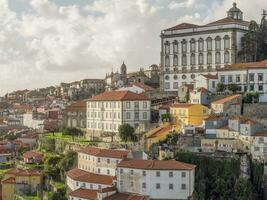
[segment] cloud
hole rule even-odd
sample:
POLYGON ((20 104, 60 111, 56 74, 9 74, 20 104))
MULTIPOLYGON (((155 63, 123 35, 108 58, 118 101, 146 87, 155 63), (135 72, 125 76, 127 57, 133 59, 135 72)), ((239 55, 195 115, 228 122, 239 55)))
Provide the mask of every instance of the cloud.
MULTIPOLYGON (((226 11, 233 5, 231 0, 188 0, 184 1, 164 0, 89 0, 84 0, 82 5, 74 2, 65 6, 52 0, 23 0, 25 10, 19 9, 19 14, 9 7, 10 0, 0 0, 0 94, 16 89, 33 88, 57 84, 63 81, 71 81, 85 78, 104 77, 105 73, 117 68, 125 61, 130 71, 138 70, 139 67, 145 67, 155 63, 160 64, 160 31, 181 22, 199 23, 225 17, 226 11)), ((243 0, 241 5, 237 5, 244 11, 244 15, 247 19, 260 17, 260 9, 267 6, 265 0, 243 0)))

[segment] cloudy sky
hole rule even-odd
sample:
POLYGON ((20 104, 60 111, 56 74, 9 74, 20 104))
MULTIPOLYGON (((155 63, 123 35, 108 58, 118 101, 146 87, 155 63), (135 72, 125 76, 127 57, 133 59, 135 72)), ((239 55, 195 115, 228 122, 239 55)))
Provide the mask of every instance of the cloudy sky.
MULTIPOLYGON (((202 24, 225 17, 227 10, 232 6, 233 0, 0 0, 0 94, 19 89, 29 88, 29 89, 53 85, 63 82, 78 80, 85 78, 102 78, 108 72, 119 67, 123 60, 127 64, 129 71, 159 63, 160 47, 160 31, 181 22, 197 23, 202 24)), ((245 19, 250 20, 260 20, 262 9, 267 7, 267 0, 237 0, 238 7, 243 10, 245 19)))

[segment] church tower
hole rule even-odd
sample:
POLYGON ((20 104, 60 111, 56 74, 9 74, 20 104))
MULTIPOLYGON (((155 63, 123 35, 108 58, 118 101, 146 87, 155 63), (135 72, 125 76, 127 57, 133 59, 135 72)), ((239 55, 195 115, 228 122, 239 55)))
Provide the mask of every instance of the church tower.
POLYGON ((127 67, 124 62, 123 63, 120 68, 120 71, 121 79, 125 85, 127 82, 127 67))
POLYGON ((243 13, 238 7, 237 9, 237 4, 235 3, 233 3, 233 7, 230 9, 229 10, 227 13, 227 16, 232 18, 236 20, 243 20, 243 13))

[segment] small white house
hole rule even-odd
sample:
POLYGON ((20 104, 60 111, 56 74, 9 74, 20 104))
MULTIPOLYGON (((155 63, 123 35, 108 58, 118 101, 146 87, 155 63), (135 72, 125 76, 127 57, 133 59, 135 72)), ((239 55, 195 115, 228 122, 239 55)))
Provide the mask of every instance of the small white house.
POLYGON ((195 88, 204 88, 208 90, 210 92, 215 93, 216 91, 217 86, 218 82, 218 75, 216 74, 217 75, 207 74, 202 74, 198 75, 195 79, 195 88))

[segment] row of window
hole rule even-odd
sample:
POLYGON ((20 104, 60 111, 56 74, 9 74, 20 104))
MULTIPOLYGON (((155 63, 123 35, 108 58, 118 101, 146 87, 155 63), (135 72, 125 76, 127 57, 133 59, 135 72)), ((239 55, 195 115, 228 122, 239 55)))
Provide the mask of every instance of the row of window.
MULTIPOLYGON (((88 104, 88 108, 101 108, 101 109, 105 107, 105 109, 111 108, 113 109, 120 108, 121 106, 121 102, 89 102, 88 104)), ((139 102, 134 102, 134 108, 138 108, 140 107, 139 102)), ((147 102, 145 100, 143 103, 143 108, 147 108, 148 106, 147 102)), ((126 102, 126 108, 131 108, 131 102, 126 102)))
MULTIPOLYGON (((203 52, 204 50, 204 43, 205 43, 204 39, 200 38, 197 42, 195 39, 191 39, 189 43, 190 43, 190 52, 196 52, 196 43, 198 43, 198 50, 199 52, 203 52)), ((213 49, 213 39, 210 37, 209 36, 206 40, 206 47, 207 51, 212 51, 213 49)), ((225 50, 230 48, 230 38, 227 34, 223 39, 224 44, 224 48, 225 50)), ((219 50, 218 51, 222 49, 221 46, 221 37, 217 36, 215 39, 215 50, 219 50)), ((179 53, 179 44, 177 40, 175 40, 172 44, 173 54, 175 54, 179 53)), ((187 40, 183 39, 181 42, 181 52, 186 53, 187 51, 187 40)), ((164 45, 165 47, 165 54, 170 54, 171 45, 169 41, 166 41, 164 45)))
MULTIPOLYGON (((160 183, 156 183, 155 186, 156 189, 161 189, 161 184, 160 183)), ((171 183, 169 185, 169 190, 173 190, 174 189, 174 185, 175 184, 171 183)), ((145 189, 147 188, 147 186, 146 182, 143 182, 142 184, 142 188, 145 189)), ((186 184, 181 184, 181 189, 184 190, 186 189, 186 184)), ((132 187, 134 187, 134 183, 132 180, 130 183, 131 188, 132 187)), ((123 185, 123 181, 120 181, 120 185, 122 186, 123 185)))
MULTIPOLYGON (((103 119, 104 121, 104 117, 105 115, 105 119, 120 119, 121 117, 120 112, 116 113, 117 112, 104 112, 107 114, 105 114, 102 112, 91 112, 91 115, 90 114, 90 112, 88 112, 88 116, 91 116, 92 119, 93 118, 103 119)), ((131 112, 126 112, 125 119, 131 119, 131 112)), ((134 112, 134 119, 137 120, 139 119, 139 112, 134 112)), ((148 113, 146 112, 142 112, 143 114, 143 119, 148 119, 148 113)))
MULTIPOLYGON (((230 53, 227 51, 225 51, 224 54, 224 61, 222 62, 221 58, 221 54, 220 52, 216 52, 215 55, 215 64, 228 63, 230 62, 230 53)), ((212 64, 213 62, 213 57, 211 52, 207 53, 207 57, 206 64, 212 64)), ((198 63, 199 65, 203 65, 204 63, 204 57, 203 53, 199 53, 198 56, 198 63)), ((196 56, 193 52, 190 57, 190 65, 196 65, 196 56)), ((182 59, 181 65, 183 66, 187 66, 187 55, 185 54, 183 54, 181 59, 182 59)), ((178 60, 178 56, 176 55, 174 55, 173 58, 173 66, 178 66, 179 64, 178 60)), ((166 67, 170 67, 170 58, 167 54, 167 56, 165 56, 165 65, 166 67)))
POLYGON ((100 122, 99 123, 93 122, 89 123, 88 121, 88 128, 97 129, 97 128, 99 129, 103 129, 105 128, 107 130, 115 131, 119 128, 119 124, 110 123, 106 123, 100 122))
MULTIPOLYGON (((157 176, 155 177, 160 177, 161 176, 161 172, 160 171, 156 171, 155 175, 157 176)), ((182 178, 186 177, 186 172, 182 172, 181 175, 181 177, 184 177, 182 178)), ((142 176, 146 177, 144 176, 146 176, 146 171, 142 171, 142 176)), ((130 170, 130 175, 134 175, 134 170, 130 170)), ((169 172, 169 177, 173 177, 173 172, 169 172)), ((120 174, 123 174, 124 173, 123 169, 120 169, 120 174)))
MULTIPOLYGON (((235 81, 236 83, 242 82, 241 81, 241 75, 237 74, 239 75, 229 75, 227 76, 228 80, 228 83, 231 83, 235 81), (234 79, 235 77, 235 80, 234 79)), ((249 73, 248 78, 248 79, 250 82, 254 82, 255 80, 255 76, 257 75, 253 73, 249 73)), ((262 82, 264 80, 264 76, 263 73, 259 73, 258 72, 257 77, 258 82, 262 82)), ((221 75, 220 78, 221 82, 224 83, 226 82, 226 77, 225 75, 221 75)), ((247 80, 247 75, 243 75, 243 82, 246 82, 247 80)))

